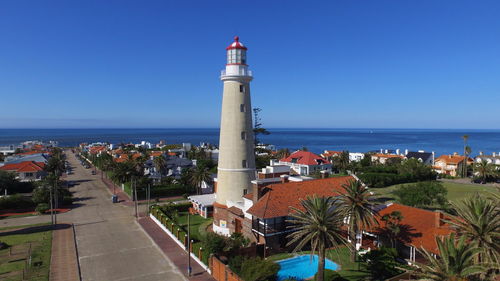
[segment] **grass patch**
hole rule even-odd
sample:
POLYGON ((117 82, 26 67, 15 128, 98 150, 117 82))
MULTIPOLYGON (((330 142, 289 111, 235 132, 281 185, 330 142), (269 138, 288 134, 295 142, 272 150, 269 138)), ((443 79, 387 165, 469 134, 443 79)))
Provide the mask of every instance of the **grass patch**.
POLYGON ((46 223, 41 225, 30 225, 19 227, 19 226, 0 229, 6 232, 0 234, 0 240, 8 244, 10 248, 0 250, 0 279, 5 280, 22 280, 23 271, 26 267, 30 256, 31 256, 31 264, 24 280, 37 280, 35 281, 49 280, 50 263, 52 240, 52 231, 46 223))
MULTIPOLYGON (((490 192, 497 192, 496 189, 490 186, 486 186, 477 184, 465 184, 449 182, 441 182, 448 191, 447 198, 450 201, 455 202, 462 199, 466 198, 472 195, 477 192, 478 193, 486 195, 490 192)), ((381 188, 370 188, 370 191, 374 192, 377 198, 378 197, 380 202, 389 202, 396 201, 397 197, 393 193, 398 187, 407 184, 399 184, 381 188)))
MULTIPOLYGON (((190 224, 189 228, 190 232, 190 235, 193 240, 201 241, 204 238, 206 231, 204 230, 208 224, 212 223, 212 219, 206 219, 202 217, 199 215, 190 215, 190 224)), ((188 212, 179 212, 177 217, 175 219, 178 224, 182 227, 187 230, 188 225, 187 224, 187 218, 188 212)))
MULTIPOLYGON (((361 280, 370 275, 368 272, 362 270, 362 262, 352 262, 350 259, 350 253, 348 247, 341 247, 335 250, 331 249, 327 250, 326 257, 331 260, 338 264, 340 267, 340 269, 336 271, 344 278, 348 280, 361 280)), ((301 251, 303 252, 291 253, 282 253, 271 256, 266 259, 273 261, 278 261, 284 259, 290 258, 297 255, 301 255, 310 254, 310 251, 301 251)))

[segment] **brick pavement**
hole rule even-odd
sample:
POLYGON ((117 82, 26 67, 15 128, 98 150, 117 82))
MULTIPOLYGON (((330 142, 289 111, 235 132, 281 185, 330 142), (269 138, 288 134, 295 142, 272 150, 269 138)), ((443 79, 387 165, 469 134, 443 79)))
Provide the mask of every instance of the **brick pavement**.
POLYGON ((189 280, 194 281, 215 281, 215 279, 207 272, 195 261, 191 258, 192 276, 188 278, 186 270, 188 266, 187 256, 187 252, 180 248, 178 244, 173 241, 163 230, 148 217, 143 217, 138 219, 138 222, 146 232, 153 240, 163 252, 174 264, 189 280))
POLYGON ((80 281, 76 247, 75 244, 73 228, 71 224, 59 224, 56 230, 53 231, 52 248, 50 271, 50 281, 80 281))

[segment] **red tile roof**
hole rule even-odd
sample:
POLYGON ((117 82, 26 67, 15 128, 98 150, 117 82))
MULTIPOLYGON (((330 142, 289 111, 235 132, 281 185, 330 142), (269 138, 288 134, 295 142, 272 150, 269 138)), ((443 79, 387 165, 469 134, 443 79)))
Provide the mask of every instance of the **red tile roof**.
MULTIPOLYGON (((436 254, 439 254, 435 240, 436 236, 448 236, 452 231, 448 224, 441 221, 441 219, 450 219, 451 217, 442 213, 422 209, 399 204, 394 203, 379 212, 379 216, 377 217, 380 227, 384 227, 386 223, 381 220, 382 216, 387 215, 395 211, 399 211, 403 218, 400 223, 402 225, 407 227, 408 232, 405 238, 409 240, 404 243, 412 245, 418 248, 422 247, 436 254)), ((378 232, 383 229, 378 228, 378 232)))
POLYGON ((28 151, 16 154, 19 155, 30 155, 44 153, 48 153, 48 151, 32 150, 33 151, 28 151))
POLYGON ((435 162, 443 162, 447 164, 457 164, 461 162, 463 162, 466 157, 465 156, 455 155, 442 155, 435 159, 435 162))
POLYGON ((377 153, 372 155, 373 157, 384 158, 399 158, 403 159, 404 157, 404 156, 393 154, 389 154, 377 153))
POLYGON ((45 163, 41 162, 27 161, 23 161, 23 162, 11 164, 7 164, 1 167, 0 166, 0 170, 8 171, 23 172, 38 172, 43 170, 45 166, 45 163))
POLYGON ((321 154, 321 156, 326 158, 340 155, 343 152, 341 151, 336 151, 326 150, 325 152, 321 154))
POLYGON ((311 152, 299 150, 293 153, 289 156, 280 160, 280 161, 284 162, 295 163, 305 165, 314 165, 325 164, 329 164, 331 163, 327 160, 318 155, 311 152))
POLYGON ((150 156, 155 157, 161 156, 163 153, 162 151, 151 151, 150 154, 150 156))
POLYGON ((290 212, 292 207, 299 209, 302 209, 301 200, 306 199, 307 196, 311 196, 315 194, 320 197, 337 196, 344 191, 343 190, 342 185, 347 183, 351 180, 355 179, 351 176, 345 176, 343 177, 337 177, 298 182, 292 182, 270 185, 266 187, 268 191, 250 208, 247 212, 259 218, 270 218, 287 216, 290 212))

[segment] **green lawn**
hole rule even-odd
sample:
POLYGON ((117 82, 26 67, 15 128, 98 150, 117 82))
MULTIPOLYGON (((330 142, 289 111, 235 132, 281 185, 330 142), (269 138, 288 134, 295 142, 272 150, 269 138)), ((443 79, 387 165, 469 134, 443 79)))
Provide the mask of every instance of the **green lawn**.
POLYGON ((24 280, 49 280, 49 276, 51 253, 52 231, 48 225, 28 225, 28 226, 4 228, 0 230, 0 240, 10 246, 0 251, 0 280, 22 280, 23 272, 28 263, 30 255, 31 257, 31 265, 27 274, 24 280))
MULTIPOLYGON (((203 240, 203 238, 206 232, 206 227, 210 224, 212 223, 212 219, 206 219, 202 217, 199 215, 190 215, 190 236, 191 236, 193 240, 197 240, 199 241, 203 240)), ((176 220, 178 224, 182 227, 187 230, 187 216, 188 212, 179 212, 177 217, 176 220)))
MULTIPOLYGON (((336 271, 340 274, 340 275, 348 280, 361 280, 369 275, 368 273, 362 270, 362 262, 352 262, 350 259, 350 253, 347 247, 341 247, 337 250, 328 250, 326 255, 328 259, 332 260, 340 266, 340 269, 336 271)), ((276 261, 292 257, 295 255, 301 255, 308 254, 311 252, 305 251, 303 252, 299 252, 295 254, 288 253, 284 253, 271 256, 266 259, 273 261, 276 261)))
MULTIPOLYGON (((447 197, 449 201, 456 201, 467 197, 472 195, 477 192, 481 194, 486 194, 489 192, 496 192, 496 189, 490 186, 486 186, 478 184, 466 184, 447 182, 442 182, 443 185, 448 191, 447 197)), ((392 193, 396 188, 406 184, 400 184, 382 188, 370 188, 371 191, 375 193, 375 195, 381 199, 380 201, 392 201, 396 200, 396 196, 392 193)))

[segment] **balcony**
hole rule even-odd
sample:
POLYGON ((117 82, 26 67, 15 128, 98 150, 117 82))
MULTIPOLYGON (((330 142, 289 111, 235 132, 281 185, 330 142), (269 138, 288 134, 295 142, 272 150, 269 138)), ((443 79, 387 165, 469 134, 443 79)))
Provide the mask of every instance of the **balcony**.
POLYGON ((252 230, 257 232, 265 236, 269 236, 273 235, 293 231, 287 227, 291 224, 286 222, 283 217, 283 220, 269 219, 261 220, 263 219, 254 218, 252 221, 252 230))
POLYGON ((226 73, 226 70, 222 70, 221 73, 221 77, 226 76, 247 76, 252 77, 252 71, 244 68, 240 68, 237 70, 231 70, 231 71, 226 73))

